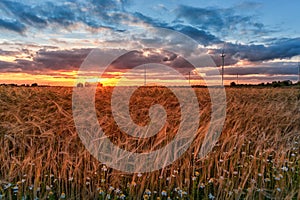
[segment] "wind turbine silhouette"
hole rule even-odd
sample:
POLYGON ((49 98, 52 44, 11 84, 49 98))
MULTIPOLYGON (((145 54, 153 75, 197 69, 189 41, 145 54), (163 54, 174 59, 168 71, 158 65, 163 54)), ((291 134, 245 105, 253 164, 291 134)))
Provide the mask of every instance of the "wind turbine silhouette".
POLYGON ((224 52, 225 46, 225 42, 224 45, 222 49, 221 55, 220 55, 222 59, 222 85, 224 85, 224 70, 225 60, 225 56, 226 56, 224 52))

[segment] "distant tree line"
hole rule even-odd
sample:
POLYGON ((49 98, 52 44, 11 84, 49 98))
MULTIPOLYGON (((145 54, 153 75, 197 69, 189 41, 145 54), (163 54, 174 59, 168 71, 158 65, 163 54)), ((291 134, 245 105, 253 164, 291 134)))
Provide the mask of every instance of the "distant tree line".
POLYGON ((0 85, 0 86, 4 86, 17 87, 44 87, 47 85, 38 85, 38 83, 32 83, 31 85, 29 84, 20 84, 20 85, 12 83, 13 84, 7 84, 3 83, 1 84, 0 85))
POLYGON ((270 83, 270 82, 265 83, 253 84, 236 84, 235 82, 231 82, 230 85, 232 87, 242 87, 253 86, 270 87, 279 87, 294 86, 299 85, 300 87, 300 82, 297 82, 293 84, 293 82, 289 80, 285 80, 283 81, 274 81, 270 83))

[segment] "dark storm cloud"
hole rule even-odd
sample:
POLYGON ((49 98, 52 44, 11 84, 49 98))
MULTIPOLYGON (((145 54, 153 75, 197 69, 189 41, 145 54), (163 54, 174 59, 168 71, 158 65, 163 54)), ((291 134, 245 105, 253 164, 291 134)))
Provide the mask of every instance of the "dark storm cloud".
POLYGON ((73 25, 77 23, 82 23, 86 25, 91 28, 105 28, 112 29, 118 31, 117 25, 119 19, 117 19, 108 14, 108 13, 112 11, 116 11, 123 7, 126 1, 121 1, 121 3, 117 3, 117 1, 102 0, 102 1, 95 0, 85 1, 67 1, 59 2, 55 4, 51 2, 39 2, 39 4, 33 5, 27 5, 23 3, 14 1, 4 0, 0 2, 0 9, 4 11, 9 17, 15 19, 10 21, 6 20, 0 19, 0 27, 17 32, 22 33, 25 31, 27 26, 38 28, 44 28, 51 24, 62 25, 60 26, 66 27, 73 25))
POLYGON ((237 45, 231 44, 228 46, 228 50, 230 54, 234 54, 237 58, 244 59, 255 62, 258 61, 263 61, 276 59, 290 58, 297 55, 300 55, 300 38, 289 38, 291 39, 286 39, 278 41, 275 41, 275 42, 268 45, 237 45))
MULTIPOLYGON (((247 15, 237 14, 236 10, 239 9, 234 7, 232 8, 215 8, 217 7, 204 8, 194 7, 181 5, 176 9, 177 19, 175 20, 184 20, 193 25, 203 30, 211 31, 225 34, 226 35, 230 34, 230 32, 238 30, 245 32, 259 33, 268 31, 265 28, 264 24, 254 21, 257 17, 247 15)), ((239 6, 249 7, 257 5, 255 4, 247 5, 245 4, 239 6)))
POLYGON ((136 51, 138 50, 131 51, 125 54, 124 54, 118 58, 112 63, 112 67, 115 69, 120 70, 124 70, 131 69, 137 66, 149 63, 161 63, 168 62, 168 61, 176 59, 177 56, 176 55, 171 53, 168 55, 154 52, 149 49, 148 52, 148 56, 144 56, 143 53, 143 51, 136 51))
POLYGON ((24 33, 25 29, 26 31, 26 26, 18 21, 16 20, 12 20, 0 19, 0 28, 4 28, 18 33, 24 33))
POLYGON ((151 17, 146 16, 141 13, 137 12, 136 12, 132 14, 136 18, 132 21, 134 22, 138 22, 140 21, 153 26, 156 27, 168 27, 169 25, 167 23, 163 22, 158 19, 155 19, 151 17))
POLYGON ((74 49, 70 50, 66 50, 48 51, 42 50, 38 51, 36 56, 33 58, 34 62, 41 66, 43 68, 51 70, 71 70, 78 69, 81 64, 91 50, 92 49, 74 49))
POLYGON ((13 62, 0 61, 0 72, 23 72, 33 74, 35 74, 35 71, 43 70, 38 66, 38 64, 29 60, 19 59, 17 59, 13 62))
POLYGON ((20 53, 17 51, 8 51, 0 49, 0 55, 3 56, 14 56, 20 53))
POLYGON ((18 2, 14 2, 3 0, 0 4, 1 4, 1 8, 5 10, 10 14, 17 16, 18 19, 24 24, 32 25, 36 26, 41 27, 45 26, 47 24, 46 20, 38 16, 39 14, 43 14, 41 13, 36 13, 34 8, 31 6, 26 5, 18 2))
POLYGON ((190 37, 195 40, 199 43, 206 46, 209 45, 219 43, 221 43, 221 40, 215 36, 206 31, 201 30, 195 27, 194 27, 187 25, 178 25, 171 27, 172 29, 180 32, 190 37))
POLYGON ((14 63, 3 61, 0 60, 0 72, 8 72, 9 70, 16 69, 16 67, 15 63, 14 63))
MULTIPOLYGON (((260 62, 272 60, 277 59, 286 59, 290 58, 294 56, 300 55, 300 38, 287 38, 285 39, 274 39, 267 45, 248 45, 240 44, 226 43, 224 51, 226 55, 225 60, 225 65, 232 65, 236 64, 239 60, 247 60, 252 62, 256 62, 260 63, 260 62)), ((212 57, 218 66, 222 65, 221 64, 221 60, 220 56, 221 52, 221 49, 215 50, 217 49, 211 49, 210 52, 212 57)))
POLYGON ((298 67, 292 64, 288 65, 287 65, 284 63, 271 63, 273 64, 269 64, 269 66, 256 66, 240 67, 228 68, 225 70, 225 74, 228 75, 237 75, 235 74, 244 75, 252 74, 275 75, 296 75, 298 72, 298 67))
POLYGON ((0 72, 23 72, 31 74, 34 74, 42 72, 46 73, 50 71, 61 70, 78 70, 83 61, 91 50, 92 49, 80 49, 64 50, 50 51, 46 51, 42 49, 34 55, 32 60, 21 59, 17 59, 13 62, 0 61, 0 72))
POLYGON ((131 16, 132 17, 128 17, 128 20, 134 23, 139 23, 141 22, 148 25, 152 27, 156 27, 170 29, 184 34, 190 37, 195 40, 199 43, 206 46, 209 45, 219 43, 221 42, 221 40, 209 32, 200 29, 194 26, 184 24, 179 22, 175 24, 170 24, 165 22, 158 19, 143 15, 142 13, 136 12, 131 15, 129 12, 127 16, 131 16))
POLYGON ((152 49, 146 49, 143 51, 132 51, 121 56, 112 63, 111 68, 107 69, 110 71, 125 71, 144 64, 149 64, 153 63, 165 65, 172 67, 182 73, 185 73, 190 71, 194 69, 194 67, 187 61, 182 57, 175 54, 171 52, 166 51, 158 52, 152 49), (147 52, 145 56, 144 51, 147 52))

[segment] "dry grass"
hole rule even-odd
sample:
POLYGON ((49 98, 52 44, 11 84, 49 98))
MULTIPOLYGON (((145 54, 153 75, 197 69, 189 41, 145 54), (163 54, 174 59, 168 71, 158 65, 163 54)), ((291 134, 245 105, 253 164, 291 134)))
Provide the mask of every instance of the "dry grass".
MULTIPOLYGON (((201 111, 201 121, 196 139, 183 157, 164 169, 150 173, 138 174, 126 174, 106 167, 93 158, 82 144, 76 132, 72 116, 72 88, 20 88, 0 87, 0 143, 1 147, 0 162, 0 199, 20 199, 24 197, 31 199, 37 197, 41 199, 56 199, 61 198, 72 199, 103 199, 109 196, 113 199, 123 198, 130 199, 155 199, 160 198, 166 200, 168 196, 174 199, 237 199, 300 199, 300 166, 299 162, 300 154, 300 89, 292 88, 276 89, 270 88, 258 89, 244 88, 226 88, 227 98, 227 115, 225 125, 219 141, 211 153, 201 160, 197 156, 198 152, 210 119, 210 102, 208 93, 206 89, 196 89, 201 111)), ((132 151, 141 152, 160 148, 173 138, 178 128, 180 115, 178 102, 169 90, 160 88, 146 88, 138 90, 131 99, 130 109, 133 120, 142 126, 149 122, 148 109, 153 103, 159 103, 165 106, 168 115, 167 125, 155 136, 148 139, 138 140, 125 134, 121 133, 113 119, 110 108, 111 88, 102 88, 97 92, 96 105, 99 122, 112 141, 120 147, 132 151)))

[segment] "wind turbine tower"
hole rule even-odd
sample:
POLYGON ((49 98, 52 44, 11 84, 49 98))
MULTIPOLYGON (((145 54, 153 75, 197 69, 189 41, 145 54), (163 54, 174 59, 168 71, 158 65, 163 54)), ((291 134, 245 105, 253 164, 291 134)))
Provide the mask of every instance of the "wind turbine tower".
POLYGON ((225 58, 226 54, 225 56, 224 50, 225 44, 224 47, 223 47, 221 56, 222 60, 222 85, 224 85, 224 72, 225 58))

